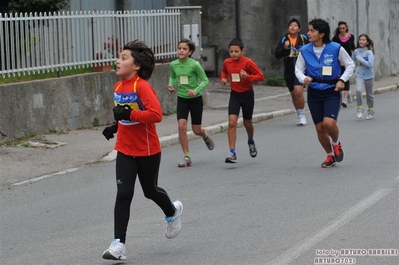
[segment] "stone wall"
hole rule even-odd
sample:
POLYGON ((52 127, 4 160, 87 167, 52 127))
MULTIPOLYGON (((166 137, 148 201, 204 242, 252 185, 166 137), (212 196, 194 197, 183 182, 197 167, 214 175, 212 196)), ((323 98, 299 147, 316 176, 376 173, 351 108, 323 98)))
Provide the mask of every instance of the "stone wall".
POLYGON ((399 0, 385 0, 381 1, 367 0, 269 0, 167 0, 167 6, 182 6, 186 5, 197 6, 202 6, 202 36, 204 48, 208 46, 217 47, 217 66, 218 72, 215 76, 220 74, 223 60, 228 57, 227 45, 232 38, 239 37, 243 40, 246 50, 245 54, 253 59, 264 72, 266 77, 283 74, 283 61, 275 59, 273 53, 278 41, 287 31, 287 24, 290 18, 295 17, 301 22, 301 32, 306 34, 309 20, 316 17, 324 19, 330 23, 332 33, 337 26, 338 21, 343 20, 347 21, 350 32, 354 34, 357 43, 357 38, 360 33, 366 33, 374 40, 376 58, 374 67, 377 78, 399 73, 399 25, 398 21, 399 5, 399 0))
MULTIPOLYGON (((189 15, 182 19, 184 23, 200 23, 201 27, 203 47, 216 47, 217 76, 219 75, 224 59, 228 57, 227 45, 232 38, 239 37, 243 40, 246 49, 245 54, 256 62, 265 74, 266 78, 275 75, 283 75, 283 61, 274 59, 274 47, 287 30, 287 23, 293 16, 301 22, 302 33, 306 33, 308 20, 317 17, 329 21, 332 33, 341 19, 347 21, 351 33, 355 34, 357 40, 358 33, 367 33, 375 42, 375 66, 376 78, 399 73, 399 26, 398 22, 399 0, 384 0, 384 6, 380 1, 364 0, 294 0, 167 0, 167 6, 202 6, 202 14, 199 21, 195 10, 184 10, 189 15)), ((0 86, 0 131, 10 137, 21 137, 28 134, 41 134, 53 131, 65 131, 93 126, 95 118, 101 125, 113 122, 112 107, 112 88, 117 79, 115 72, 108 72, 77 76, 0 86)), ((164 113, 175 112, 176 95, 168 92, 166 88, 169 75, 169 64, 157 65, 150 82, 158 93, 164 113)))
POLYGON ((366 33, 374 41, 375 57, 374 67, 376 78, 399 73, 399 20, 398 16, 399 10, 399 0, 385 0, 381 1, 367 0, 355 0, 351 1, 343 0, 326 1, 314 0, 308 0, 308 14, 309 18, 319 17, 329 21, 332 33, 336 28, 340 20, 346 21, 349 27, 349 32, 355 35, 356 45, 359 34, 366 33), (358 8, 355 4, 358 3, 358 8))
MULTIPOLYGON (((43 134, 51 132, 66 132, 77 129, 91 127, 98 122, 100 126, 114 122, 112 110, 113 106, 113 86, 118 80, 115 71, 96 73, 49 79, 31 82, 25 82, 0 86, 0 131, 10 138, 17 138, 32 134, 43 134)), ((175 112, 177 98, 176 94, 169 93, 167 86, 169 75, 169 64, 158 64, 155 69, 153 75, 149 81, 157 93, 164 113, 175 112)))

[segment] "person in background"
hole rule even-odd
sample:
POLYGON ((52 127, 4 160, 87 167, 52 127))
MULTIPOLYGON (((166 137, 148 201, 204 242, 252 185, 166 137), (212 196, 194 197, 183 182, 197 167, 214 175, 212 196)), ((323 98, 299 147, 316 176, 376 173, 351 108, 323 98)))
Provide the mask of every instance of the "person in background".
POLYGON ((233 39, 228 46, 230 57, 224 60, 220 81, 223 86, 227 85, 227 80, 230 79, 230 87, 231 89, 228 107, 228 141, 230 149, 229 156, 225 159, 225 163, 237 163, 237 156, 235 148, 237 134, 236 133, 238 118, 241 107, 243 114, 243 124, 246 130, 248 138, 247 142, 249 147, 249 152, 251 157, 257 157, 257 151, 254 139, 254 127, 252 121, 252 117, 255 103, 254 98, 253 81, 264 81, 264 76, 259 68, 251 59, 244 56, 244 45, 240 39, 233 39))
POLYGON ((356 87, 357 109, 357 118, 361 119, 363 114, 362 97, 362 93, 363 87, 365 87, 367 99, 368 111, 367 120, 372 120, 374 113, 374 93, 373 89, 374 77, 374 71, 373 67, 374 63, 374 53, 373 42, 367 34, 361 34, 358 39, 358 43, 352 57, 356 66, 356 87))
POLYGON ((166 191, 158 186, 158 176, 161 159, 161 147, 155 124, 162 121, 162 109, 156 93, 147 80, 152 74, 155 67, 155 58, 153 52, 144 42, 136 40, 125 44, 116 63, 115 71, 117 76, 123 78, 114 85, 114 105, 113 112, 116 123, 105 128, 102 133, 107 140, 113 138, 115 133, 119 134, 114 148, 117 152, 116 163, 116 178, 117 192, 114 213, 114 237, 109 248, 103 252, 103 259, 120 260, 126 260, 125 247, 126 233, 130 215, 130 209, 137 175, 145 197, 154 201, 162 210, 165 215, 165 237, 174 238, 179 234, 181 227, 181 214, 183 210, 183 205, 179 200, 172 203, 166 191))
POLYGON ((187 39, 182 39, 178 44, 178 58, 170 63, 170 75, 168 89, 172 94, 175 91, 174 86, 177 81, 178 85, 177 116, 179 138, 184 156, 183 160, 178 165, 178 167, 185 167, 192 166, 192 162, 189 150, 187 131, 187 124, 189 112, 191 115, 191 120, 193 133, 202 137, 208 149, 213 150, 214 146, 214 142, 209 135, 209 131, 201 127, 203 110, 203 102, 202 91, 209 82, 209 80, 201 66, 197 61, 191 58, 191 56, 195 50, 195 43, 187 39), (201 83, 197 83, 199 79, 201 83))
MULTIPOLYGON (((332 41, 339 43, 346 51, 349 55, 350 56, 352 56, 352 52, 354 51, 355 47, 355 39, 353 35, 349 33, 348 32, 348 26, 346 22, 344 21, 338 21, 338 26, 332 39, 332 41)), ((350 84, 349 80, 345 82, 345 87, 343 91, 343 96, 341 104, 344 108, 346 108, 348 104, 352 101, 350 93, 350 84)), ((345 71, 345 68, 343 63, 341 63, 342 73, 346 72, 345 71)))
POLYGON ((355 66, 351 58, 342 46, 330 40, 330 28, 328 22, 317 18, 310 21, 307 35, 309 39, 310 43, 302 47, 295 66, 295 73, 298 80, 308 86, 307 97, 308 95, 308 105, 316 130, 319 141, 328 156, 320 166, 324 168, 332 167, 343 160, 344 154, 341 143, 339 139, 339 129, 337 123, 338 116, 341 104, 341 92, 345 86, 345 82, 349 80, 354 70, 355 66), (345 73, 341 72, 341 61, 345 67, 345 73))
POLYGON ((304 45, 308 43, 308 39, 306 35, 300 34, 300 22, 294 18, 289 21, 288 26, 288 32, 279 42, 275 50, 275 56, 277 59, 284 58, 284 79, 287 86, 290 92, 293 104, 296 110, 298 117, 297 125, 306 125, 307 123, 305 113, 305 101, 303 93, 304 85, 298 81, 295 75, 295 63, 299 53, 300 48, 304 45))

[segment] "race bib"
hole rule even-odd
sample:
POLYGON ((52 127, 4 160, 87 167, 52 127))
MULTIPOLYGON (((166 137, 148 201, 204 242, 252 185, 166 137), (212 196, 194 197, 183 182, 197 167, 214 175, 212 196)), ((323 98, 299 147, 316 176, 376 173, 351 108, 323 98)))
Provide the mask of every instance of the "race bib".
POLYGON ((240 82, 240 75, 237 73, 233 73, 231 74, 232 78, 232 82, 240 82))
POLYGON ((186 85, 187 83, 188 85, 188 76, 180 76, 180 84, 186 85))
POLYGON ((331 76, 332 74, 332 67, 330 66, 323 66, 322 69, 322 75, 325 76, 331 76))

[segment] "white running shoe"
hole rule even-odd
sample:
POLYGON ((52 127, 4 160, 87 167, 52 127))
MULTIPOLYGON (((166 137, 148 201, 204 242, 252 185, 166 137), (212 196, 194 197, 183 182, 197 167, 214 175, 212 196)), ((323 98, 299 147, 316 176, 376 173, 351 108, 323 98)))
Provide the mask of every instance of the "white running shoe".
POLYGON ((225 159, 225 163, 237 163, 237 158, 236 154, 235 154, 231 152, 229 152, 229 156, 225 159))
POLYGON ((369 114, 366 118, 367 120, 371 120, 373 117, 373 115, 369 114))
POLYGON ((347 108, 348 102, 349 101, 345 98, 344 98, 341 103, 341 106, 345 108, 347 108))
POLYGON ((363 109, 357 109, 357 118, 360 119, 363 117, 363 109))
POLYGON ((256 157, 257 155, 257 151, 256 147, 255 142, 251 144, 248 144, 249 148, 249 152, 251 157, 256 157))
POLYGON ((307 122, 306 118, 304 114, 300 114, 299 116, 298 114, 298 120, 297 125, 301 126, 302 125, 306 125, 307 123, 307 122))
POLYGON ((214 148, 214 142, 213 140, 210 136, 209 131, 205 129, 207 136, 207 138, 205 139, 203 139, 206 145, 209 150, 213 150, 214 148))
POLYGON ((109 248, 103 252, 102 258, 104 259, 111 260, 126 260, 125 249, 125 244, 120 242, 120 239, 114 239, 111 244, 109 248))
POLYGON ((175 208, 175 214, 171 217, 166 217, 165 215, 165 236, 169 239, 176 237, 179 233, 181 229, 181 219, 180 217, 182 213, 183 209, 183 204, 179 201, 174 201, 173 204, 175 208))
POLYGON ((178 167, 187 167, 192 166, 192 162, 190 157, 184 157, 180 163, 179 162, 178 167))

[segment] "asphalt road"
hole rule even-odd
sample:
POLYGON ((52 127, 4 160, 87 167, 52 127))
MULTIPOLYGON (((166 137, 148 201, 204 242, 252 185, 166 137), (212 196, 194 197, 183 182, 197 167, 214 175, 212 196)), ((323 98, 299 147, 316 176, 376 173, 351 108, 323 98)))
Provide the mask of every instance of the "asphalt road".
MULTIPOLYGON (((164 237, 162 211, 151 201, 144 198, 137 181, 127 238, 127 261, 122 264, 289 264, 299 265, 322 264, 332 257, 341 264, 392 265, 399 263, 399 188, 399 90, 376 95, 375 118, 369 121, 356 119, 356 106, 341 110, 339 119, 340 137, 345 153, 345 159, 334 168, 323 169, 319 166, 326 156, 318 142, 313 124, 297 128, 291 114, 255 124, 255 138, 259 153, 255 159, 249 156, 244 128, 238 129, 237 146, 238 163, 233 165, 223 163, 228 153, 227 134, 214 135, 216 148, 208 152, 202 140, 192 140, 190 145, 194 167, 179 169, 177 164, 181 158, 180 145, 163 148, 159 185, 167 190, 172 200, 180 200, 184 203, 183 228, 178 238, 169 240, 164 237), (392 256, 373 255, 373 249, 391 250, 392 256)), ((114 162, 86 166, 73 172, 0 190, 1 217, 0 222, 1 264, 121 264, 101 259, 101 254, 109 245, 113 236, 113 209, 115 194, 114 162)))

